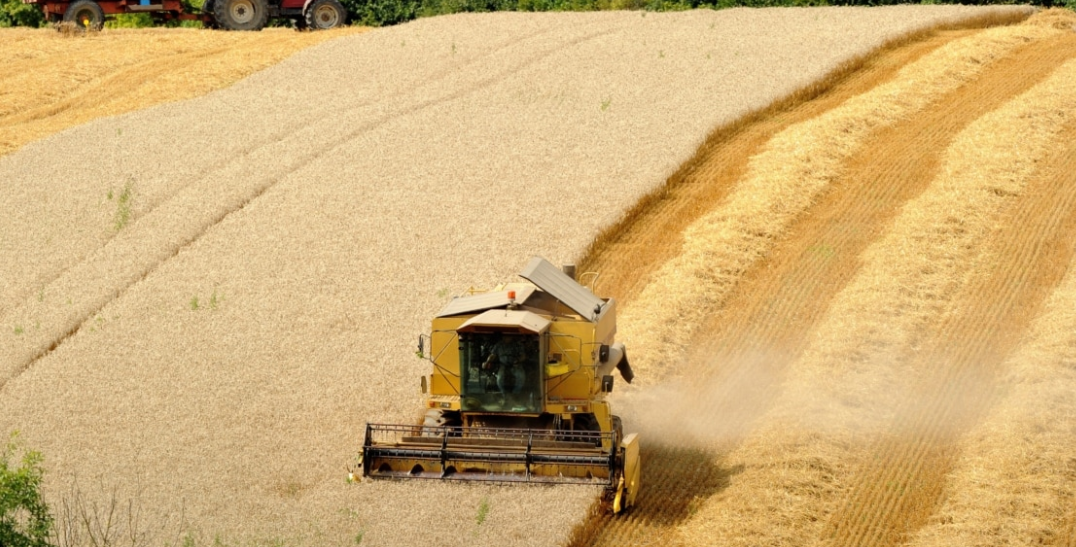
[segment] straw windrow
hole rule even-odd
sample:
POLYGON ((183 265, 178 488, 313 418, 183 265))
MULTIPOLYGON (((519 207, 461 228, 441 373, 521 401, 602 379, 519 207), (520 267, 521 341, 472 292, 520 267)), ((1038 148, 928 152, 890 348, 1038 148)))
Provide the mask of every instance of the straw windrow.
POLYGON ((656 272, 635 301, 624 309, 621 329, 626 340, 634 341, 633 352, 642 363, 665 363, 679 360, 682 349, 695 334, 692 325, 697 325, 722 302, 748 268, 765 254, 798 215, 807 209, 841 171, 843 162, 858 150, 858 146, 870 133, 914 114, 939 97, 978 75, 993 62, 1033 39, 1041 39, 1062 32, 1036 24, 1025 24, 1017 26, 989 29, 972 38, 958 40, 902 69, 892 82, 882 85, 811 121, 794 126, 774 137, 763 152, 751 159, 748 172, 724 204, 685 229, 683 251, 656 272))
MULTIPOLYGON (((1020 195, 1041 159, 1052 151, 1064 126, 1076 119, 1075 63, 1071 61, 1042 83, 967 127, 948 149, 941 173, 925 194, 907 204, 895 223, 863 257, 865 265, 831 305, 827 317, 818 325, 806 354, 794 364, 785 380, 786 393, 744 444, 726 457, 729 466, 741 461, 750 466, 726 495, 703 510, 691 525, 692 537, 742 537, 744 544, 809 544, 823 540, 829 518, 846 502, 858 467, 869 466, 872 442, 894 420, 893 412, 901 407, 945 410, 948 400, 908 400, 920 372, 904 366, 917 346, 916 337, 929 337, 929 327, 945 316, 953 295, 972 273, 991 267, 978 258, 980 243, 1007 204, 1020 195)), ((905 526, 886 519, 905 517, 895 509, 898 497, 891 497, 872 507, 855 507, 858 522, 875 534, 905 526)), ((894 474, 914 471, 914 460, 887 468, 894 474)), ((838 536, 837 544, 879 540, 838 536)), ((944 450, 933 436, 922 441, 944 450)), ((893 485, 877 484, 883 490, 893 485)))

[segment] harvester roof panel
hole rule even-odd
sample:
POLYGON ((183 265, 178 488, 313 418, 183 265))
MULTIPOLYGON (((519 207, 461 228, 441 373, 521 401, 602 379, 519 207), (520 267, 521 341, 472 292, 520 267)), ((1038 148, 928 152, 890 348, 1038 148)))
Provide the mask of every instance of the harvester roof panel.
POLYGON ((551 322, 543 317, 534 313, 526 311, 512 310, 491 309, 464 322, 457 330, 464 333, 474 327, 492 327, 499 328, 514 327, 540 334, 547 330, 551 322))
POLYGON ((509 298, 509 292, 513 290, 516 294, 515 303, 522 304, 535 292, 536 288, 527 284, 509 289, 454 298, 435 317, 447 317, 506 307, 514 301, 509 298))
POLYGON ((596 296, 588 289, 580 284, 561 270, 547 261, 539 257, 534 257, 523 270, 520 275, 557 299, 585 318, 593 321, 600 313, 601 309, 605 302, 596 296))

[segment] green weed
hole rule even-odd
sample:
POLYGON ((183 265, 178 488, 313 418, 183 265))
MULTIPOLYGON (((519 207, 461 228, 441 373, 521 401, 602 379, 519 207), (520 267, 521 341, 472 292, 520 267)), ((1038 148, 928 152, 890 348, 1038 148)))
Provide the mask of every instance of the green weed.
POLYGON ((488 496, 482 498, 479 505, 477 514, 476 519, 477 525, 481 526, 484 522, 489 514, 490 508, 490 501, 488 496))
POLYGON ((607 111, 611 104, 611 96, 606 98, 602 99, 600 108, 602 112, 607 111))
MULTIPOLYGON (((117 210, 115 216, 115 227, 117 231, 125 227, 129 223, 131 212, 131 204, 133 197, 133 179, 129 178, 119 196, 117 204, 117 210)), ((110 201, 112 198, 112 194, 110 189, 109 196, 110 201)))
POLYGON ((192 311, 197 311, 200 307, 198 298, 195 294, 195 296, 193 296, 190 302, 190 307, 192 311))

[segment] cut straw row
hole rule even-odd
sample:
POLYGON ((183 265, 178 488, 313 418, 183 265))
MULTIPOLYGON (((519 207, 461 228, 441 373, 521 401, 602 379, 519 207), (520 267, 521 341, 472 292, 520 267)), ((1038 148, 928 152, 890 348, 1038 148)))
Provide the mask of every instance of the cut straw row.
POLYGON ((1048 26, 1025 24, 1019 26, 989 29, 968 39, 954 41, 903 69, 894 80, 860 96, 818 118, 789 128, 773 138, 763 152, 751 159, 747 174, 723 205, 686 228, 682 253, 661 267, 631 305, 624 308, 621 320, 622 337, 630 342, 638 363, 676 363, 684 346, 694 337, 693 325, 700 325, 706 315, 721 305, 745 272, 768 252, 795 219, 813 203, 820 193, 841 173, 843 164, 872 132, 915 114, 940 96, 970 80, 991 64, 1031 40, 1041 39, 1061 32, 1048 26))
MULTIPOLYGON (((743 461, 748 468, 726 495, 713 499, 699 514, 693 531, 704 537, 742 538, 743 545, 810 544, 820 542, 824 525, 843 500, 856 465, 866 457, 870 439, 886 425, 894 407, 915 374, 901 367, 902 354, 912 349, 917 331, 945 312, 948 300, 975 260, 978 245, 1005 204, 1019 194, 1065 124, 1076 118, 1076 64, 1068 63, 1046 81, 964 129, 946 152, 941 173, 924 194, 908 204, 885 236, 864 254, 864 267, 836 299, 801 360, 794 364, 786 381, 787 391, 755 435, 728 457, 733 464, 743 461)), ((984 34, 991 43, 1003 30, 984 34)), ((885 508, 879 507, 879 518, 884 519, 885 508)))

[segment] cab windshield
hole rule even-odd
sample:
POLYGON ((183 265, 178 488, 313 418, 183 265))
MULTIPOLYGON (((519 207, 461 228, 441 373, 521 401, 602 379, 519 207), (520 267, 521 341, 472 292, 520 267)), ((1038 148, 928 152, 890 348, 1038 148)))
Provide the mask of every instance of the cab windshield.
POLYGON ((540 413, 543 401, 539 335, 512 332, 459 333, 461 373, 461 410, 466 411, 540 413))

